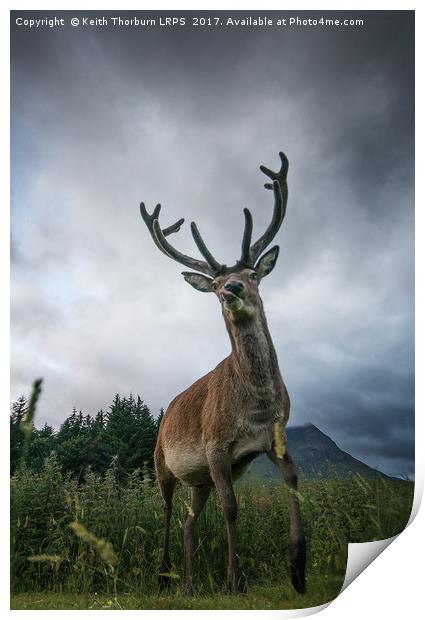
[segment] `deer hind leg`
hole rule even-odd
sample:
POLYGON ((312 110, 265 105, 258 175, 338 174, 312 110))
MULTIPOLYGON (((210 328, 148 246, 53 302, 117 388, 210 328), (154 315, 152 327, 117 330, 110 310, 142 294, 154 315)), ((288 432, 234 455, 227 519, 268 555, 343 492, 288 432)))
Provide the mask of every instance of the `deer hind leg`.
POLYGON ((169 544, 170 526, 172 511, 172 503, 175 486, 177 481, 173 474, 167 467, 164 460, 162 450, 157 450, 155 454, 155 463, 158 483, 160 488, 161 494, 164 500, 164 524, 163 547, 163 554, 159 578, 159 584, 161 588, 168 588, 171 584, 171 578, 163 573, 169 573, 172 567, 169 551, 169 544))
POLYGON ((194 548, 194 534, 195 524, 211 492, 211 485, 203 485, 199 487, 192 487, 191 492, 191 510, 188 515, 185 522, 184 537, 186 561, 187 592, 189 596, 193 596, 193 570, 194 548))
POLYGON ((216 488, 226 524, 228 544, 228 581, 230 589, 234 593, 246 593, 246 585, 240 573, 236 548, 236 524, 238 507, 232 484, 231 466, 223 463, 212 463, 210 460, 210 472, 216 488))
POLYGON ((278 458, 274 451, 267 453, 269 457, 276 465, 280 470, 286 483, 289 488, 289 495, 288 499, 290 523, 289 536, 289 552, 291 576, 291 580, 296 592, 305 593, 305 575, 306 553, 306 544, 299 503, 297 495, 298 481, 296 469, 293 459, 287 451, 282 458, 278 458))

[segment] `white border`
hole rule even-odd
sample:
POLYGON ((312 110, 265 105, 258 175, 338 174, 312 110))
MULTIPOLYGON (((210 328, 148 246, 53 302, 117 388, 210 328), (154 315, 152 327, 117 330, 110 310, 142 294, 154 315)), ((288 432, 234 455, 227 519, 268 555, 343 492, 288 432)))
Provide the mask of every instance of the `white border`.
MULTIPOLYGON (((423 547, 425 524, 423 507, 414 521, 389 547, 384 554, 379 557, 343 592, 321 614, 324 619, 357 619, 360 614, 369 618, 376 616, 397 620, 401 615, 409 619, 417 618, 423 610, 423 571, 420 543, 423 547)), ((384 2, 324 2, 312 1, 295 3, 262 1, 260 8, 258 0, 215 2, 196 1, 182 2, 142 2, 128 1, 118 6, 110 2, 93 1, 80 10, 244 10, 348 10, 352 11, 373 10, 416 10, 416 23, 417 109, 423 111, 425 107, 422 93, 423 53, 422 10, 419 2, 399 2, 388 0, 384 2)), ((8 139, 4 139, 3 144, 1 173, 2 177, 1 189, 4 195, 0 226, 0 272, 2 291, 9 292, 8 250, 9 246, 9 214, 6 206, 9 202, 8 139)), ((11 2, 1 10, 1 31, 3 84, 9 84, 9 10, 78 10, 69 2, 27 2, 11 2)), ((414 513, 418 510, 423 487, 424 471, 424 451, 421 440, 423 436, 423 387, 418 380, 417 392, 416 441, 416 488, 414 513)), ((8 423, 5 413, 9 408, 8 366, 9 334, 7 305, 0 304, 1 314, 2 371, 0 384, 2 399, 3 423, 8 423)), ((417 273, 421 274, 423 261, 423 208, 417 207, 417 220, 417 273)), ((9 612, 9 575, 2 571, 0 582, 1 609, 17 618, 22 612, 9 612)), ((8 530, 8 512, 6 508, 2 513, 2 549, 3 567, 8 566, 9 549, 8 530)), ((2 96, 2 138, 9 138, 9 100, 2 96)), ((251 611, 251 615, 266 617, 295 617, 299 613, 279 611, 251 611)), ((187 616, 187 611, 144 611, 144 617, 159 617, 172 615, 176 618, 187 616)), ((424 317, 423 290, 417 275, 416 313, 418 317, 424 317)), ((8 444, 9 432, 6 426, 2 435, 5 445, 1 453, 3 473, 8 470, 8 444)), ((423 173, 422 140, 417 147, 416 168, 416 178, 421 180, 423 173)), ((202 617, 220 614, 231 614, 242 618, 247 611, 224 611, 192 612, 202 617)), ((8 476, 2 475, 3 498, 9 498, 8 476)), ((416 114, 417 136, 423 137, 423 123, 421 115, 416 114)), ((422 187, 417 182, 417 206, 425 204, 422 187)), ((422 323, 417 323, 417 348, 424 337, 422 323)), ((416 356, 418 378, 423 367, 419 349, 416 356)), ((30 611, 35 616, 43 617, 46 611, 30 611)), ((140 611, 130 612, 126 615, 133 614, 139 618, 140 611)), ((70 612, 71 616, 88 612, 70 612)))

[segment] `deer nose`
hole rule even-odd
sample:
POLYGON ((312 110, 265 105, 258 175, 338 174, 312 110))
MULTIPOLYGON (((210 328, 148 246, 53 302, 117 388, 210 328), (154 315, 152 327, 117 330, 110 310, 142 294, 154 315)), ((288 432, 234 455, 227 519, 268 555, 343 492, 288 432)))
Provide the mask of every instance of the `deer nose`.
POLYGON ((225 289, 231 292, 236 295, 238 295, 243 289, 243 283, 238 281, 229 281, 231 282, 227 282, 224 286, 224 290, 225 289))

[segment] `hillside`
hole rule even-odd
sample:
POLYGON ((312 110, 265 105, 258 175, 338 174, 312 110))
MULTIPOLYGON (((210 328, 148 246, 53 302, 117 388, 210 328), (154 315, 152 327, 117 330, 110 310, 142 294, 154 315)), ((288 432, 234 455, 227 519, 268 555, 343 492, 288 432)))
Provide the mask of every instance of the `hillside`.
MULTIPOLYGON (((365 478, 370 479, 388 476, 370 467, 339 448, 333 440, 313 424, 286 428, 289 450, 295 461, 298 471, 308 478, 322 477, 327 479, 331 474, 340 477, 351 477, 358 474, 365 478)), ((250 471, 250 476, 273 478, 281 476, 278 471, 264 453, 254 461, 250 471)))

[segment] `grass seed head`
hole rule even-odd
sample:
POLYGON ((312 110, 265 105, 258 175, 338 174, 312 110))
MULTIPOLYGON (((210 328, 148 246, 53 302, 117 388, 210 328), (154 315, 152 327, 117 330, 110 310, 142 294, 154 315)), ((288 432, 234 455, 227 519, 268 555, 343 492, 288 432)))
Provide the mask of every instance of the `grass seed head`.
POLYGON ((76 535, 91 546, 97 551, 104 562, 109 565, 114 566, 118 563, 118 559, 113 550, 111 543, 97 537, 86 529, 81 523, 75 522, 70 523, 70 527, 76 535))
POLYGON ((25 414, 20 423, 20 430, 24 433, 25 437, 29 437, 31 435, 33 426, 33 420, 35 415, 36 407, 38 401, 41 394, 42 379, 41 378, 34 381, 31 394, 29 403, 25 414))
POLYGON ((58 555, 40 554, 41 555, 36 555, 28 557, 28 561, 33 562, 47 562, 53 564, 57 564, 63 561, 64 558, 58 555))

